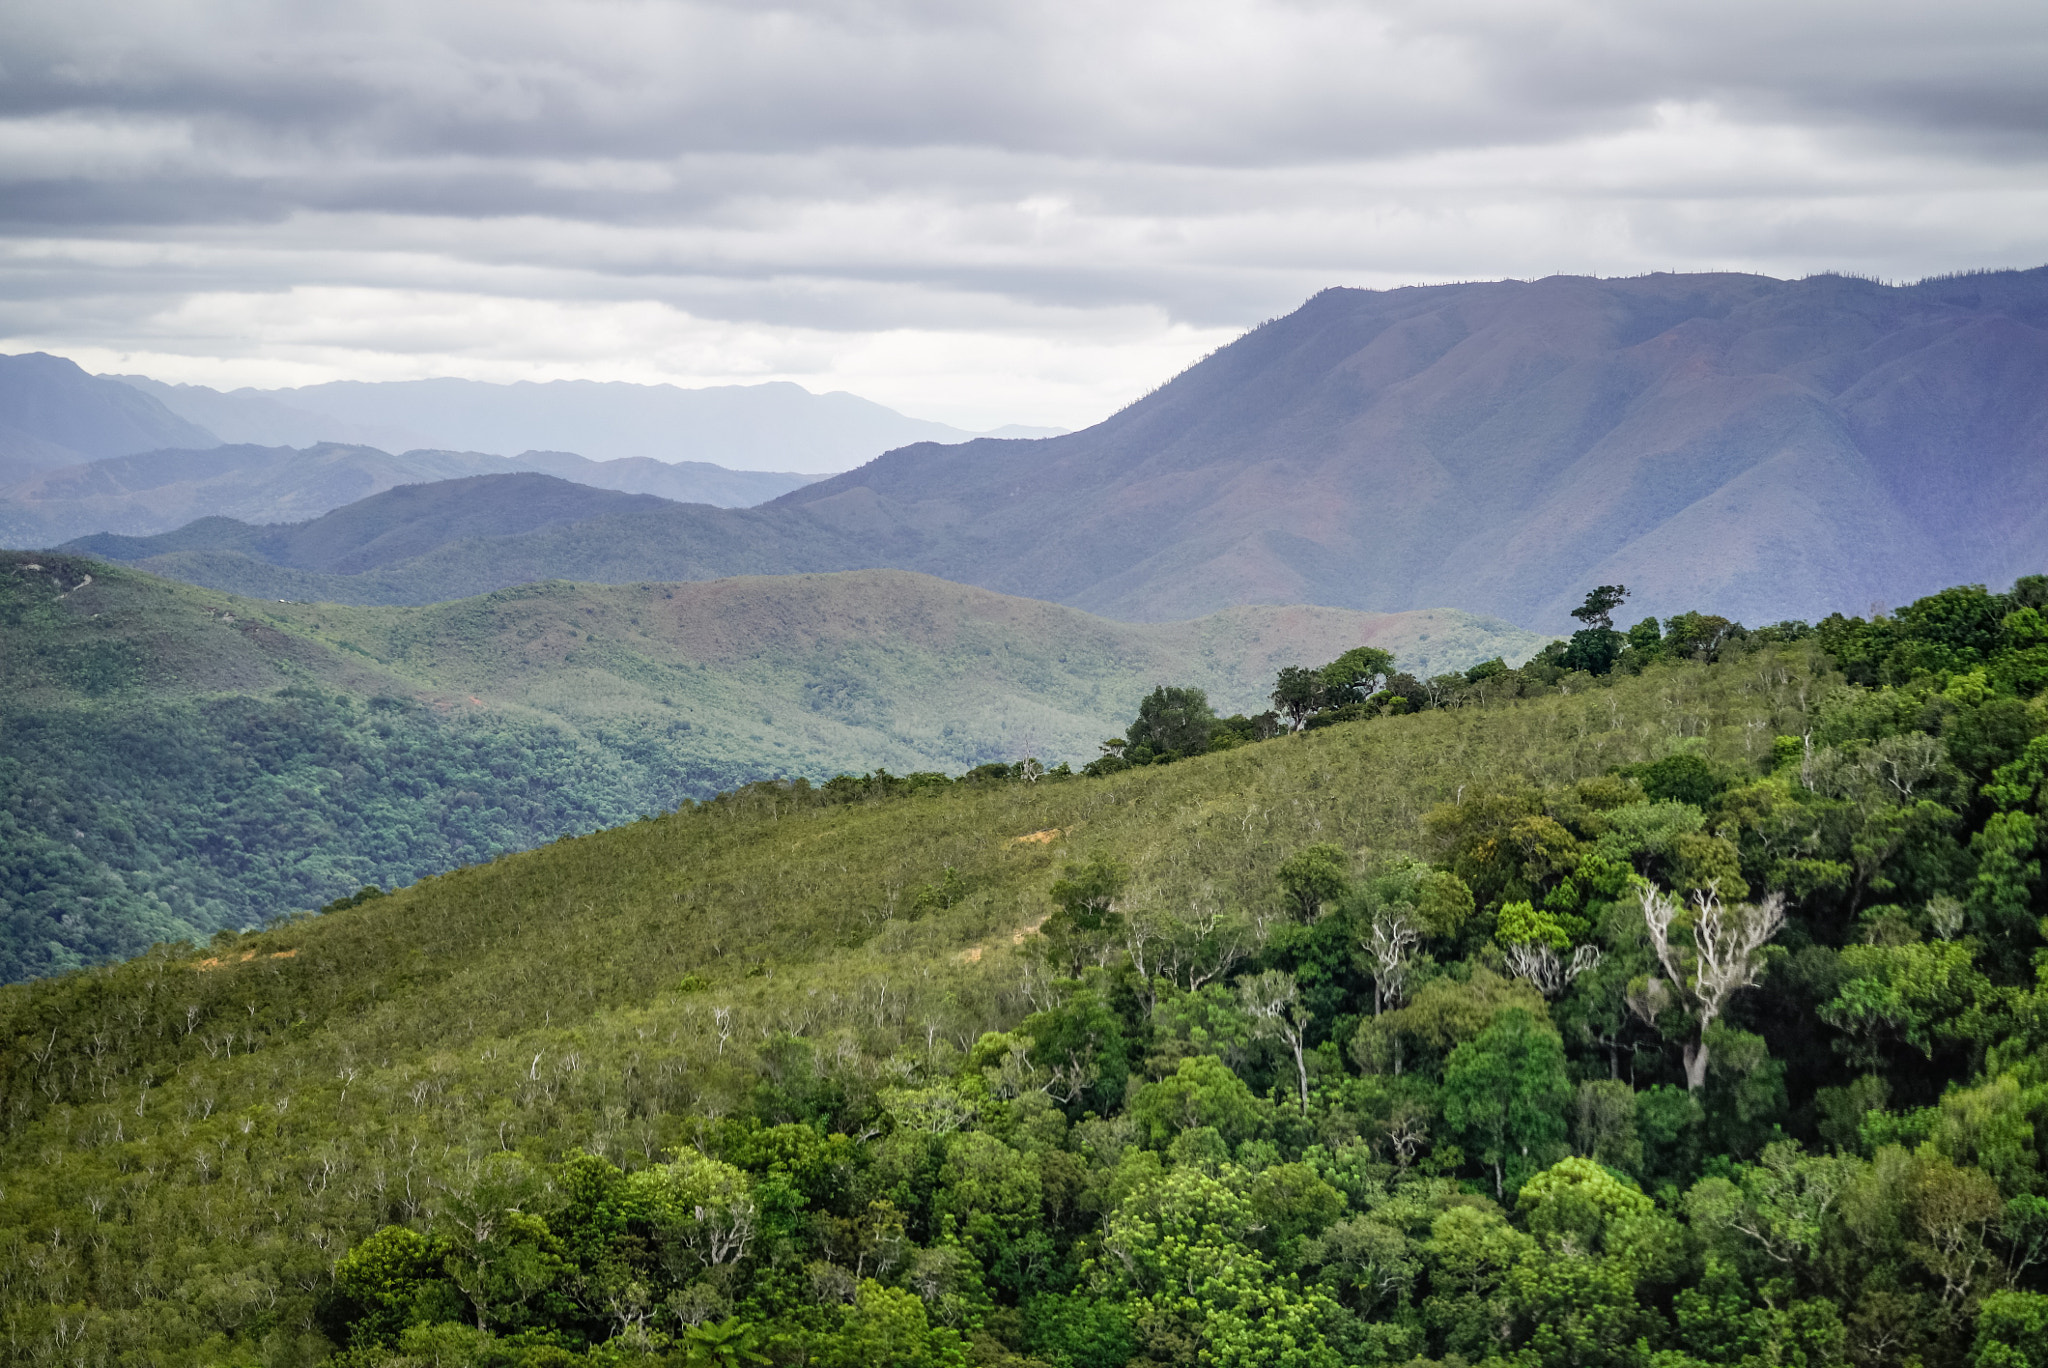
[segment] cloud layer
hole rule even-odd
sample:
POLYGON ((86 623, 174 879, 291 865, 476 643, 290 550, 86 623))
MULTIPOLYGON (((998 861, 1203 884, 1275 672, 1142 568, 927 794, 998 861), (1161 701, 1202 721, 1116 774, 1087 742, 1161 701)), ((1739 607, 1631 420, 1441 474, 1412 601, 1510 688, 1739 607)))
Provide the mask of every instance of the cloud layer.
POLYGON ((840 3, 363 3, 341 8, 245 0, 21 0, 0 47, 0 349, 59 349, 91 366, 227 385, 452 374, 494 379, 570 376, 708 383, 787 377, 967 425, 1091 422, 1244 328, 1326 285, 1663 269, 1852 270, 1893 278, 2048 259, 2048 24, 2037 2, 1680 5, 1656 0, 1432 0, 1428 3, 840 3))

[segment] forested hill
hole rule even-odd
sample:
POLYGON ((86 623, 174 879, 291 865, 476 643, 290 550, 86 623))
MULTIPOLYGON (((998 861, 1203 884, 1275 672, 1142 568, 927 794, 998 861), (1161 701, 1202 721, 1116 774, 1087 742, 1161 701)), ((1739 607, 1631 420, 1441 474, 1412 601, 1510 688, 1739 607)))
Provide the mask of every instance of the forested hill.
POLYGON ((548 577, 626 582, 895 566, 1133 621, 1186 619, 1236 604, 1310 602, 1389 612, 1448 603, 1552 631, 1596 584, 1628 583, 1641 610, 1665 616, 1705 605, 1751 623, 1899 604, 1954 582, 2006 583, 2048 561, 2048 267, 1894 287, 1831 275, 1792 282, 1742 275, 1661 275, 1622 280, 1558 278, 1377 291, 1331 290, 1248 334, 1102 424, 1053 439, 910 446, 751 510, 674 507, 613 513, 517 535, 445 541, 405 561, 345 575, 296 568, 249 549, 119 549, 158 572, 254 596, 418 604, 548 577))
POLYGON ((911 785, 878 774, 819 787, 773 784, 438 878, 319 917, 0 991, 0 1334, 21 1363, 317 1363, 585 1368, 669 1365, 1500 1365, 1504 1368, 1742 1368, 1775 1364, 2021 1368, 2048 1351, 2048 1182, 2037 1137, 2048 1110, 2048 984, 2040 974, 2048 636, 2038 579, 2005 596, 1956 589, 1887 617, 1748 631, 1700 614, 1638 628, 1594 670, 1478 668, 1423 712, 1387 687, 1323 712, 1335 725, 1114 773, 911 785))
MULTIPOLYGON (((1162 678, 1204 686, 1229 710, 1262 710, 1276 670, 1375 642, 1422 672, 1461 668, 1495 655, 1524 659, 1542 639, 1503 624, 1447 611, 1390 616, 1321 609, 1241 609, 1193 623, 1133 627, 899 572, 608 588, 550 583, 425 609, 358 609, 239 600, 78 557, 4 553, 0 571, 0 981, 47 973, 321 904, 370 884, 390 885, 675 806, 757 778, 875 770, 960 772, 990 762, 1088 760, 1162 678)), ((403 522, 383 531, 379 543, 409 534, 403 522)))

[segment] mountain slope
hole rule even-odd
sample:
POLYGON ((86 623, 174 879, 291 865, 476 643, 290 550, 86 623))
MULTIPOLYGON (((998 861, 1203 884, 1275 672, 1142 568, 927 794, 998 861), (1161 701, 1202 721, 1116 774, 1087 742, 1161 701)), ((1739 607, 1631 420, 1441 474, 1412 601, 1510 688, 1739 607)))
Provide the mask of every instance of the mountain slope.
POLYGON ((789 470, 819 473, 845 469, 892 447, 918 441, 960 442, 979 435, 1039 436, 1056 429, 1007 429, 980 435, 941 423, 915 419, 843 391, 815 395, 790 382, 700 388, 587 381, 492 383, 445 378, 415 381, 336 382, 291 389, 221 391, 119 376, 232 441, 299 446, 331 440, 492 452, 506 456, 536 448, 559 448, 604 461, 645 458, 662 462, 698 461, 751 470, 789 470))
POLYGON ((1659 276, 1627 280, 1569 278, 1386 291, 1333 290, 1239 340, 1102 425, 1045 443, 903 450, 772 505, 872 537, 893 563, 1134 619, 1182 615, 1233 602, 1295 600, 1392 609, 1439 601, 1555 627, 1594 583, 1623 581, 1638 590, 1634 608, 1665 614, 1702 601, 1749 620, 1908 598, 1953 580, 2004 581, 2048 560, 2038 512, 2048 500, 2048 268, 1897 288, 1828 276, 1790 283, 1750 276, 1659 276))
POLYGON ((1323 294, 1230 345, 1101 425, 1050 440, 909 446, 745 512, 669 507, 482 545, 447 546, 356 579, 296 580, 236 554, 152 560, 157 571, 266 596, 410 603, 548 577, 623 581, 894 566, 1133 621, 1183 619, 1234 604, 1308 602, 1382 611, 1444 603, 1562 631, 1587 590, 1604 582, 1631 586, 1630 613, 1666 616, 1704 603, 1751 621, 1905 601, 1955 581, 2003 583, 2048 564, 2048 268, 1897 287, 1828 276, 1793 282, 1734 275, 1549 280, 1323 294))
POLYGON ((177 416, 160 402, 114 380, 91 376, 67 359, 40 353, 0 356, 0 487, 39 471, 127 453, 174 446, 207 447, 218 445, 219 439, 205 428, 177 416))
POLYGON ((1280 664, 1319 663, 1368 641, 1426 671, 1455 668, 1498 653, 1522 659, 1540 639, 1455 612, 1382 617, 1325 609, 1245 609, 1190 623, 1134 627, 900 572, 614 587, 545 584, 427 608, 383 609, 250 602, 68 555, 2 553, 0 562, 0 979, 43 973, 316 905, 368 883, 399 883, 767 777, 876 769, 959 771, 987 761, 1086 759, 1133 715, 1138 698, 1162 680, 1205 686, 1226 710, 1258 710, 1280 664))

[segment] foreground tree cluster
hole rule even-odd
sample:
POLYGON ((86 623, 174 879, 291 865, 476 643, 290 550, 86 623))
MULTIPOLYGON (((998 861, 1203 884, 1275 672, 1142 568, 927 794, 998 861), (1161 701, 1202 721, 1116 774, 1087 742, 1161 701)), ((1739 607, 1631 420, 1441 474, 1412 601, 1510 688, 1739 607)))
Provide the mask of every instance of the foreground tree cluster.
MULTIPOLYGON (((2048 583, 2028 579, 2004 596, 1957 588, 1885 618, 1749 631, 1693 615, 1627 635, 1592 619, 1560 655, 1628 638, 1606 658, 1484 670, 1431 698, 1361 651, 1315 673, 1299 718, 1275 695, 1291 731, 1336 714, 1447 713, 1411 764, 1454 771, 1400 842, 1297 838, 1271 853, 1249 837, 1200 879, 1182 876, 1250 807, 1200 836, 1111 824, 1154 785, 1204 782, 1198 764, 1090 782, 1026 771, 763 786, 684 813, 694 822, 765 825, 855 807, 883 818, 1022 793, 1099 794, 1070 825, 1005 836, 1006 850, 1062 849, 1030 889, 1033 932, 932 956, 918 976, 853 993, 833 1029, 812 983, 779 990, 776 958, 687 975, 663 1011, 463 1048, 388 1018, 319 1085, 279 1070, 309 1009, 287 989, 236 988, 185 1015, 192 969, 139 968, 82 997, 8 998, 5 1100, 13 1161, 0 1202, 5 1331, 24 1361, 414 1364, 1227 1365, 2005 1368, 2048 1365, 2048 977, 2041 856, 2048 795, 2048 583), (1669 722, 1653 758, 1585 764, 1579 744, 1631 687, 1669 722), (1527 771, 1459 769, 1458 751, 1578 694, 1559 726, 1527 734, 1527 771), (518 1104, 437 1101, 503 1078, 518 1104), (1718 689, 1763 701, 1738 724, 1705 701, 1718 689), (664 1054, 666 1023, 696 1023, 693 1055, 664 1054), (370 1145, 349 1149, 350 1117, 376 1120, 370 1145)), ((843 943, 913 946, 912 933, 993 910, 995 873, 963 861, 893 886, 843 943)), ((1235 748, 1200 699, 1162 688, 1129 730, 1119 764, 1235 748)), ((1268 753, 1340 756, 1337 732, 1210 759, 1214 806, 1268 753)), ((1265 803, 1314 804, 1315 788, 1409 781, 1323 766, 1265 803)), ((328 917, 338 928, 400 900, 381 896, 328 917)))

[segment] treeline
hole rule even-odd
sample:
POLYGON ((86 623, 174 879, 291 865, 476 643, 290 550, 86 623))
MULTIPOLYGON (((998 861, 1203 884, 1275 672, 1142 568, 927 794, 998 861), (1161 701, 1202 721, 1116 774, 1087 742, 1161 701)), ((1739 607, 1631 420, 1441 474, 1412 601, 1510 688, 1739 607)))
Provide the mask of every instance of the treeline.
MULTIPOLYGON (((1278 862, 1269 898, 1145 897, 1122 851, 1101 844, 1051 879, 1015 1024, 956 1042, 935 1029, 875 1067, 790 1030, 763 1031, 753 1084, 656 1156, 486 1154, 446 1179, 437 1199, 350 1243, 317 1296, 317 1320, 356 1364, 1166 1365, 1513 1365, 1518 1368, 1852 1365, 1865 1368, 2037 1368, 2048 1361, 2048 977, 2041 861, 2048 794, 2048 635, 2037 578, 2004 595, 1952 589, 1878 622, 1841 619, 1756 633, 1698 617, 1622 634, 1588 601, 1589 626, 1550 659, 1462 678, 1466 690, 1592 687, 1675 659, 1743 672, 1759 690, 1821 689, 1786 662, 1784 642, 1824 646, 1858 684, 1821 690, 1800 733, 1767 735, 1739 762, 1689 748, 1543 787, 1483 774, 1421 820, 1414 853, 1308 842, 1278 862)), ((1404 682, 1355 657, 1312 675, 1322 701, 1288 722, 1416 702, 1404 682)), ((1183 757, 1223 734, 1191 701, 1162 689, 1120 749, 1183 757)), ((871 776, 818 790, 753 789, 726 805, 877 800, 947 783, 871 776)), ((968 893, 950 867, 934 897, 968 893)))

